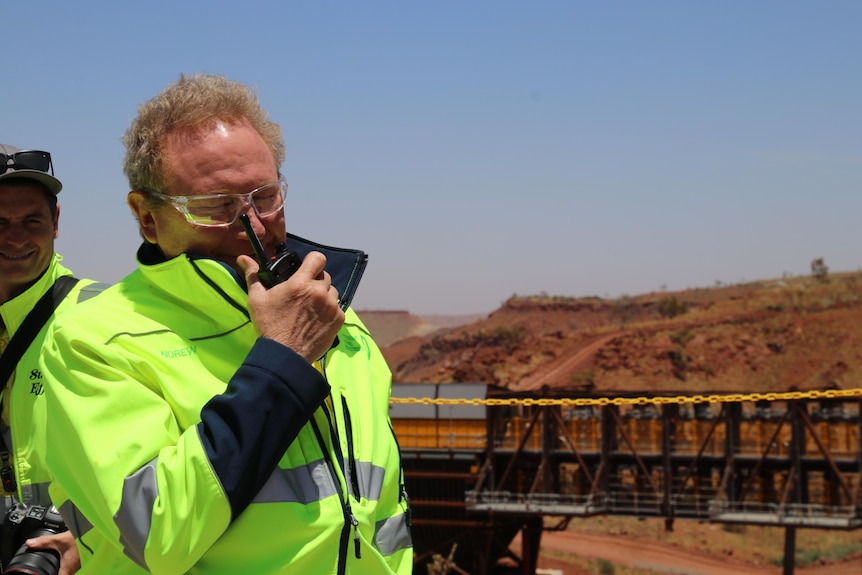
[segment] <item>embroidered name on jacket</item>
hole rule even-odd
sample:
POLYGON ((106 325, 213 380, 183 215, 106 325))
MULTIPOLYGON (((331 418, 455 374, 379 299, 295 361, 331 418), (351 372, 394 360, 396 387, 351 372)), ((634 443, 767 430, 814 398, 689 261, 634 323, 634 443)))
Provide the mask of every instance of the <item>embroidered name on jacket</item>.
POLYGON ((31 387, 30 394, 35 395, 44 395, 44 388, 42 382, 42 373, 37 369, 32 369, 30 372, 29 379, 31 383, 31 387))
POLYGON ((362 350, 363 348, 366 349, 366 354, 369 359, 371 358, 371 351, 367 341, 364 335, 360 335, 360 339, 356 339, 349 333, 344 332, 339 334, 339 337, 343 350, 349 354, 352 355, 362 350))
POLYGON ((185 357, 190 356, 197 355, 197 350, 196 346, 188 347, 170 350, 163 350, 159 353, 164 357, 170 359, 181 357, 185 357))

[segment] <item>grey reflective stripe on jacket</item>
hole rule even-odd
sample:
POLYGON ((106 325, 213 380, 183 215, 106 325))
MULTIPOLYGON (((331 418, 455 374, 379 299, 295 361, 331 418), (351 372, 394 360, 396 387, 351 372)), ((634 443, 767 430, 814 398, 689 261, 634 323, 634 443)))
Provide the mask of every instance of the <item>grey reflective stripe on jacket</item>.
POLYGON ((89 299, 99 294, 111 285, 99 282, 95 282, 95 283, 87 285, 81 288, 78 295, 77 303, 80 303, 89 299))
POLYGON ((159 458, 155 458, 124 481, 122 493, 122 500, 114 520, 120 531, 120 541, 123 545, 125 554, 142 567, 146 568, 144 551, 150 530, 152 513, 158 493, 158 488, 156 478, 156 469, 159 458))
POLYGON ((272 503, 283 502, 300 503, 305 505, 322 500, 338 493, 336 480, 331 476, 329 468, 323 460, 319 460, 295 468, 287 469, 276 468, 254 499, 252 503, 272 503))
MULTIPOLYGON (((157 457, 123 481, 123 498, 113 519, 120 531, 120 541, 123 545, 123 552, 136 563, 146 569, 144 552, 149 536, 153 510, 159 493, 156 481, 156 467, 158 463, 157 457)), ((332 475, 329 467, 323 459, 290 469, 276 468, 255 497, 253 503, 299 503, 307 505, 338 494, 338 481, 332 475)), ((383 480, 383 469, 367 463, 361 466, 360 479, 363 491, 376 494, 375 498, 379 497, 383 480)), ((72 530, 77 538, 84 532, 72 530)))
POLYGON ((377 522, 375 526, 374 544, 383 556, 389 556, 402 549, 412 547, 412 538, 407 514, 402 514, 397 516, 391 517, 377 522))
POLYGON ((93 528, 93 526, 71 501, 67 500, 58 510, 67 526, 76 539, 79 539, 93 528))
MULTIPOLYGON (((291 502, 306 504, 322 500, 338 493, 337 483, 323 459, 296 468, 286 469, 276 469, 253 500, 254 503, 291 502)), ((357 462, 357 476, 360 493, 355 495, 371 501, 379 500, 385 476, 385 469, 370 462, 357 462)), ((351 484, 348 472, 347 483, 351 484)))
MULTIPOLYGON (((385 476, 385 468, 375 465, 371 462, 359 461, 356 466, 357 472, 357 476, 360 493, 354 495, 358 498, 364 498, 371 501, 375 501, 379 500, 383 485, 385 476)), ((347 485, 351 484, 349 476, 347 485)))

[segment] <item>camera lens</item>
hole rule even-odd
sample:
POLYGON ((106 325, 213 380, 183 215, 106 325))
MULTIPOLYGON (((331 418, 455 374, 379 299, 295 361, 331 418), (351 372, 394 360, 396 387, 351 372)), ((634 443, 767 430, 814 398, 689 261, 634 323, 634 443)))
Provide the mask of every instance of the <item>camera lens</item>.
MULTIPOLYGON (((29 549, 25 543, 18 550, 4 571, 4 575, 15 573, 29 575, 57 575, 60 563, 60 556, 58 552, 52 549, 29 549)), ((40 533, 33 536, 37 536, 45 533, 40 533)))

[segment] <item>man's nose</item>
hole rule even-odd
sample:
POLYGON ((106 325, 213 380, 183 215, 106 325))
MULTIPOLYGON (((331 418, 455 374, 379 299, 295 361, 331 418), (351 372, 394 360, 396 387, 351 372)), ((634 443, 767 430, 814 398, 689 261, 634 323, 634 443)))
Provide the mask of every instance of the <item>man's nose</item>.
POLYGON ((245 213, 248 217, 252 228, 257 235, 261 238, 265 233, 265 227, 257 213, 248 199, 246 197, 245 204, 240 213, 245 213))
POLYGON ((22 225, 12 223, 4 232, 3 237, 6 242, 15 246, 24 246, 29 240, 29 235, 22 225))

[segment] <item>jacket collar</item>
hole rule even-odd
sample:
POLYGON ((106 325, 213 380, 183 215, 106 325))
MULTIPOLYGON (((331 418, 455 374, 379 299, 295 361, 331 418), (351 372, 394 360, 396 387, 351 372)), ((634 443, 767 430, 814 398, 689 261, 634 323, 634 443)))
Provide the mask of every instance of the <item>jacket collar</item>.
POLYGON ((239 281, 236 273, 226 265, 218 260, 182 254, 169 259, 165 258, 156 244, 143 243, 137 251, 138 271, 128 277, 132 283, 136 283, 135 277, 142 278, 153 298, 165 297, 206 313, 211 313, 207 308, 223 306, 225 295, 234 301, 238 306, 244 308, 247 297, 244 285, 239 281), (205 287, 205 282, 216 287, 223 295, 219 295, 211 289, 205 287), (155 295, 162 291, 166 295, 155 295))
POLYGON ((10 337, 16 332, 27 315, 39 300, 53 285, 56 279, 63 275, 72 275, 71 271, 60 264, 62 257, 55 252, 47 269, 38 280, 25 291, 0 306, 0 315, 6 327, 7 333, 10 337))
POLYGON ((367 264, 368 256, 364 251, 355 249, 339 248, 316 243, 292 234, 287 234, 286 242, 289 248, 297 252, 302 259, 309 251, 318 251, 324 254, 327 259, 325 269, 332 278, 332 284, 338 290, 341 308, 346 310, 352 301, 367 264))
MULTIPOLYGON (((341 309, 345 309, 350 305, 367 264, 368 257, 366 253, 360 250, 334 247, 316 243, 288 233, 286 240, 288 247, 298 253, 301 259, 311 251, 319 251, 328 258, 325 268, 332 278, 332 284, 339 292, 341 309)), ((137 256, 142 272, 146 275, 182 266, 181 262, 194 261, 195 265, 201 265, 209 269, 221 267, 240 286, 245 289, 244 280, 232 268, 214 259, 191 254, 184 254, 167 261, 158 246, 145 242, 139 249, 137 256)), ((189 275, 188 280, 192 281, 195 273, 190 265, 185 272, 189 275)))

